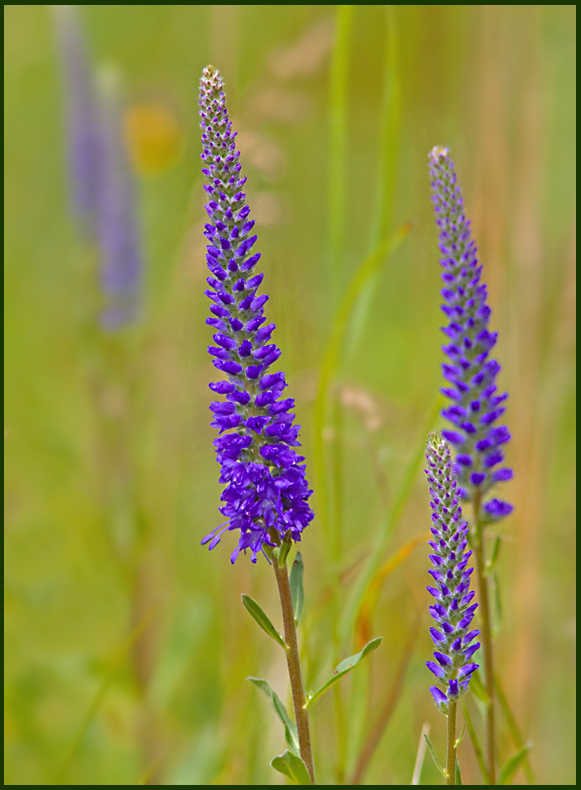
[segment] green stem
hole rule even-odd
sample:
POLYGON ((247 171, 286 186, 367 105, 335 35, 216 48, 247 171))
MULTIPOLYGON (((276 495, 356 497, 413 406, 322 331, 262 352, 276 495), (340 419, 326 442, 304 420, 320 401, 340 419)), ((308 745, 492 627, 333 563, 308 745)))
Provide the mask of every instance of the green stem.
POLYGON ((448 704, 447 725, 447 760, 446 764, 447 780, 447 785, 452 785, 456 784, 456 747, 455 743, 456 739, 456 713, 457 703, 453 701, 448 704))
POLYGON ((485 685, 489 701, 486 712, 486 747, 487 765, 490 782, 492 785, 496 784, 495 753, 495 727, 493 658, 492 635, 487 579, 485 572, 485 562, 483 540, 483 526, 480 521, 481 493, 475 493, 473 502, 474 514, 474 538, 473 543, 476 566, 479 593, 481 628, 481 635, 484 663, 485 685))
POLYGON ((299 742, 300 756, 306 766, 312 784, 315 784, 315 778, 308 718, 308 714, 304 707, 306 701, 303 684, 300 664, 298 644, 288 573, 286 563, 281 569, 275 556, 272 562, 276 578, 281 604, 283 622, 284 636, 287 647, 286 651, 287 663, 292 693, 293 705, 299 742))

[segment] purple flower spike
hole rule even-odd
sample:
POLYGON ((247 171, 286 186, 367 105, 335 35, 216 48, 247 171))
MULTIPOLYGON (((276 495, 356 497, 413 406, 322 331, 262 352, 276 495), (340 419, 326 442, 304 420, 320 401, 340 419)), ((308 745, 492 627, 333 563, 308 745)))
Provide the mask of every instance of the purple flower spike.
MULTIPOLYGON (((463 199, 453 163, 446 148, 436 147, 428 154, 433 203, 440 232, 439 243, 445 288, 441 291, 445 303, 441 308, 450 321, 443 331, 450 342, 442 348, 449 360, 442 366, 447 385, 441 392, 453 402, 441 414, 453 425, 453 431, 443 431, 444 436, 457 450, 455 471, 464 501, 472 501, 477 492, 482 499, 496 483, 511 479, 513 471, 507 468, 492 471, 504 458, 498 447, 511 439, 506 426, 495 425, 505 410, 499 405, 508 395, 497 395, 496 378, 500 370, 499 362, 489 357, 498 336, 489 330, 490 308, 487 304, 487 288, 480 280, 482 268, 478 261, 475 243, 471 238, 470 223, 465 217, 463 199)), ((510 513, 513 508, 492 505, 499 500, 484 503, 484 516, 487 521, 494 521, 510 513)))
POLYGON ((479 632, 469 629, 477 604, 469 605, 472 597, 468 592, 471 569, 467 571, 466 566, 471 553, 467 548, 467 523, 462 521, 462 514, 449 446, 439 433, 430 434, 426 453, 432 515, 432 532, 435 538, 431 544, 437 552, 429 557, 437 567, 436 588, 430 586, 428 590, 441 602, 430 607, 430 611, 439 628, 430 628, 430 632, 437 647, 433 655, 437 662, 427 661, 427 666, 442 684, 443 691, 432 686, 431 690, 437 704, 444 713, 448 713, 448 702, 457 700, 467 689, 469 677, 478 665, 469 663, 480 644, 468 645, 479 632), (439 577, 447 579, 445 586, 439 577))
MULTIPOLYGON (((209 322, 219 330, 213 338, 216 345, 209 348, 217 368, 227 375, 228 381, 209 385, 215 392, 226 395, 227 403, 219 402, 211 404, 215 425, 221 429, 221 435, 213 442, 221 468, 220 482, 226 485, 221 497, 224 504, 220 510, 227 520, 225 530, 240 531, 238 545, 230 557, 233 563, 240 552, 250 549, 253 563, 265 546, 274 546, 286 536, 300 542, 302 531, 315 517, 307 502, 312 493, 306 481, 304 459, 293 448, 298 446, 298 426, 294 426, 293 400, 284 398, 285 378, 283 372, 271 373, 271 366, 279 359, 280 351, 270 340, 275 324, 265 325, 264 306, 269 296, 257 293, 263 278, 253 271, 261 255, 252 250, 257 238, 251 235, 254 222, 247 219, 250 211, 240 190, 244 181, 226 105, 223 81, 218 71, 210 65, 203 70, 199 99, 204 168, 207 183, 209 224, 205 226, 209 240, 207 262, 211 275, 206 293, 212 301, 211 312, 218 318, 209 322)), ((219 526, 212 533, 211 549, 220 540, 219 526)))
POLYGON ((77 7, 70 5, 53 5, 53 9, 65 94, 67 144, 72 212, 78 220, 82 234, 93 239, 95 234, 99 197, 99 150, 96 106, 89 53, 77 14, 77 7))

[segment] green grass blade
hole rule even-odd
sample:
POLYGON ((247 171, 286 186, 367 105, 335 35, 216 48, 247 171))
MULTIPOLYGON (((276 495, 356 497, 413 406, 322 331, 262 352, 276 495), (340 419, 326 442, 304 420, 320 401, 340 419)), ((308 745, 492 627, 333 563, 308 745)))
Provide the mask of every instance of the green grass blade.
POLYGON ((516 772, 525 759, 532 746, 532 743, 527 743, 515 754, 506 762, 500 772, 498 783, 500 785, 506 785, 511 784, 513 778, 516 772))
MULTIPOLYGON (((370 236, 370 250, 375 249, 382 239, 386 238, 391 226, 397 173, 401 128, 401 99, 397 28, 395 6, 389 5, 385 6, 386 23, 386 54, 384 63, 380 142, 379 147, 379 176, 377 188, 377 196, 370 236)), ((362 290, 355 307, 347 344, 347 358, 351 358, 362 336, 376 290, 378 274, 375 274, 362 290)))
POLYGON ((464 701, 462 708, 463 713, 474 750, 483 778, 485 784, 490 786, 490 780, 484 757, 484 754, 479 742, 478 737, 470 716, 466 703, 464 701))
POLYGON ((365 258, 354 275, 334 319, 331 335, 323 357, 314 406, 314 445, 316 489, 319 493, 317 507, 322 531, 329 545, 333 546, 329 533, 328 498, 328 485, 326 471, 323 431, 325 423, 327 401, 330 388, 336 374, 340 360, 340 351, 347 323, 356 300, 362 288, 372 275, 381 267, 387 256, 395 250, 409 231, 410 225, 406 224, 383 243, 370 255, 365 258))
POLYGON ((329 252, 330 279, 334 306, 337 302, 341 288, 347 184, 346 174, 347 152, 347 115, 349 51, 354 10, 354 5, 338 5, 336 17, 335 40, 331 63, 330 81, 329 132, 329 252))
POLYGON ((105 677, 89 706, 73 739, 68 752, 56 775, 54 784, 64 784, 67 773, 73 761, 89 727, 107 692, 128 656, 134 644, 149 624, 158 607, 154 605, 146 612, 141 620, 130 633, 111 658, 110 670, 105 677))
MULTIPOLYGON (((494 679, 496 696, 508 727, 512 740, 517 749, 522 749, 525 744, 506 697, 497 677, 495 675, 494 679)), ((527 753, 522 764, 523 769, 529 785, 536 785, 536 779, 527 753)))
POLYGON ((351 633, 367 590, 378 568, 383 561, 389 540, 403 513, 412 490, 418 473, 422 466, 427 435, 433 429, 443 404, 443 396, 438 395, 430 412, 425 426, 419 438, 413 455, 405 471, 392 506, 378 527, 367 564, 356 581, 346 606, 340 626, 340 634, 342 638, 348 638, 351 633))

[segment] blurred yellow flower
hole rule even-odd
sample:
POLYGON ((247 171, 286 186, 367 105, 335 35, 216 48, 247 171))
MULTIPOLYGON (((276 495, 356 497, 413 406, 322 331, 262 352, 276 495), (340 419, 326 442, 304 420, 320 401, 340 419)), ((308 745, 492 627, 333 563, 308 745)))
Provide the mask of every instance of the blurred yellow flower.
POLYGON ((124 136, 130 158, 135 169, 139 174, 150 175, 160 173, 174 165, 179 157, 181 146, 181 132, 179 123, 176 113, 166 105, 160 102, 147 101, 133 104, 126 109, 124 120, 124 136))

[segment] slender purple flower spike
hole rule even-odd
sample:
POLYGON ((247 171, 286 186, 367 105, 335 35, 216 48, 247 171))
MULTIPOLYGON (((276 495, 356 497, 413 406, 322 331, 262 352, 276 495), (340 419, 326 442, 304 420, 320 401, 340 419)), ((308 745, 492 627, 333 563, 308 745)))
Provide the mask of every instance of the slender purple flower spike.
POLYGON ((435 433, 429 435, 426 455, 427 465, 426 473, 430 489, 432 516, 432 533, 435 539, 429 543, 434 553, 429 555, 434 567, 429 572, 434 580, 434 585, 427 588, 436 601, 429 609, 437 626, 429 629, 435 645, 434 660, 426 663, 443 688, 431 686, 432 695, 442 711, 447 714, 450 702, 456 702, 467 689, 471 675, 478 666, 470 660, 481 644, 472 642, 479 634, 479 630, 470 630, 477 604, 471 603, 475 593, 470 591, 470 579, 473 569, 467 567, 472 552, 467 549, 468 522, 463 522, 459 491, 454 474, 449 445, 439 434, 435 433))
POLYGON ((124 146, 121 125, 121 111, 115 75, 111 67, 102 71, 95 91, 92 67, 75 6, 61 5, 53 8, 65 86, 67 141, 72 210, 84 240, 98 244, 100 259, 100 279, 105 305, 101 318, 103 329, 115 330, 133 321, 136 315, 143 265, 135 214, 135 201, 133 177, 124 146))
POLYGON ((90 62, 86 44, 76 13, 76 7, 71 5, 52 5, 65 91, 67 146, 72 211, 79 223, 83 234, 93 238, 96 231, 99 196, 99 160, 96 104, 90 62))
POLYGON ((498 362, 489 356, 496 342, 498 334, 489 330, 490 308, 487 304, 487 288, 480 280, 482 269, 477 258, 477 251, 470 232, 470 223, 465 217, 462 194, 458 184, 454 165, 446 148, 434 147, 429 156, 432 198, 440 231, 439 238, 445 287, 441 292, 445 302, 442 309, 450 321, 443 331, 450 341, 443 349, 449 361, 442 365, 444 377, 450 384, 441 391, 453 403, 441 413, 453 425, 453 429, 444 431, 443 435, 457 450, 455 469, 463 501, 479 501, 482 505, 481 518, 483 522, 495 521, 512 512, 512 505, 497 499, 483 500, 495 484, 512 478, 512 470, 501 466, 504 460, 503 447, 511 438, 507 427, 496 424, 505 411, 503 404, 508 394, 498 394, 495 380, 501 368, 498 362))
POLYGON ((206 261, 211 274, 207 280, 212 316, 206 320, 216 331, 208 351, 214 357, 213 364, 226 378, 209 385, 214 392, 226 396, 226 400, 212 403, 210 407, 215 417, 212 425, 221 430, 214 443, 221 468, 220 482, 227 485, 220 498, 225 504, 220 509, 227 520, 203 539, 214 549, 225 530, 240 530, 239 542, 231 557, 233 563, 240 551, 251 550, 253 563, 265 545, 274 546, 284 538, 300 541, 302 532, 315 516, 307 503, 311 494, 305 476, 304 458, 295 451, 300 426, 294 424, 294 399, 282 397, 286 385, 284 372, 269 372, 282 353, 270 339, 276 325, 265 323, 264 308, 268 295, 257 295, 263 276, 253 271, 261 255, 252 251, 257 237, 252 232, 254 224, 242 190, 245 183, 226 106, 223 81, 218 71, 209 65, 204 69, 200 84, 200 122, 202 135, 205 187, 209 199, 206 208, 209 218, 205 234, 208 241, 206 261))
POLYGON ((143 267, 143 261, 136 215, 135 185, 122 135, 122 114, 117 75, 112 68, 108 67, 99 72, 99 85, 98 123, 100 162, 98 227, 98 238, 101 256, 100 278, 102 291, 105 298, 105 306, 101 319, 104 330, 115 330, 133 322, 137 315, 143 267))

